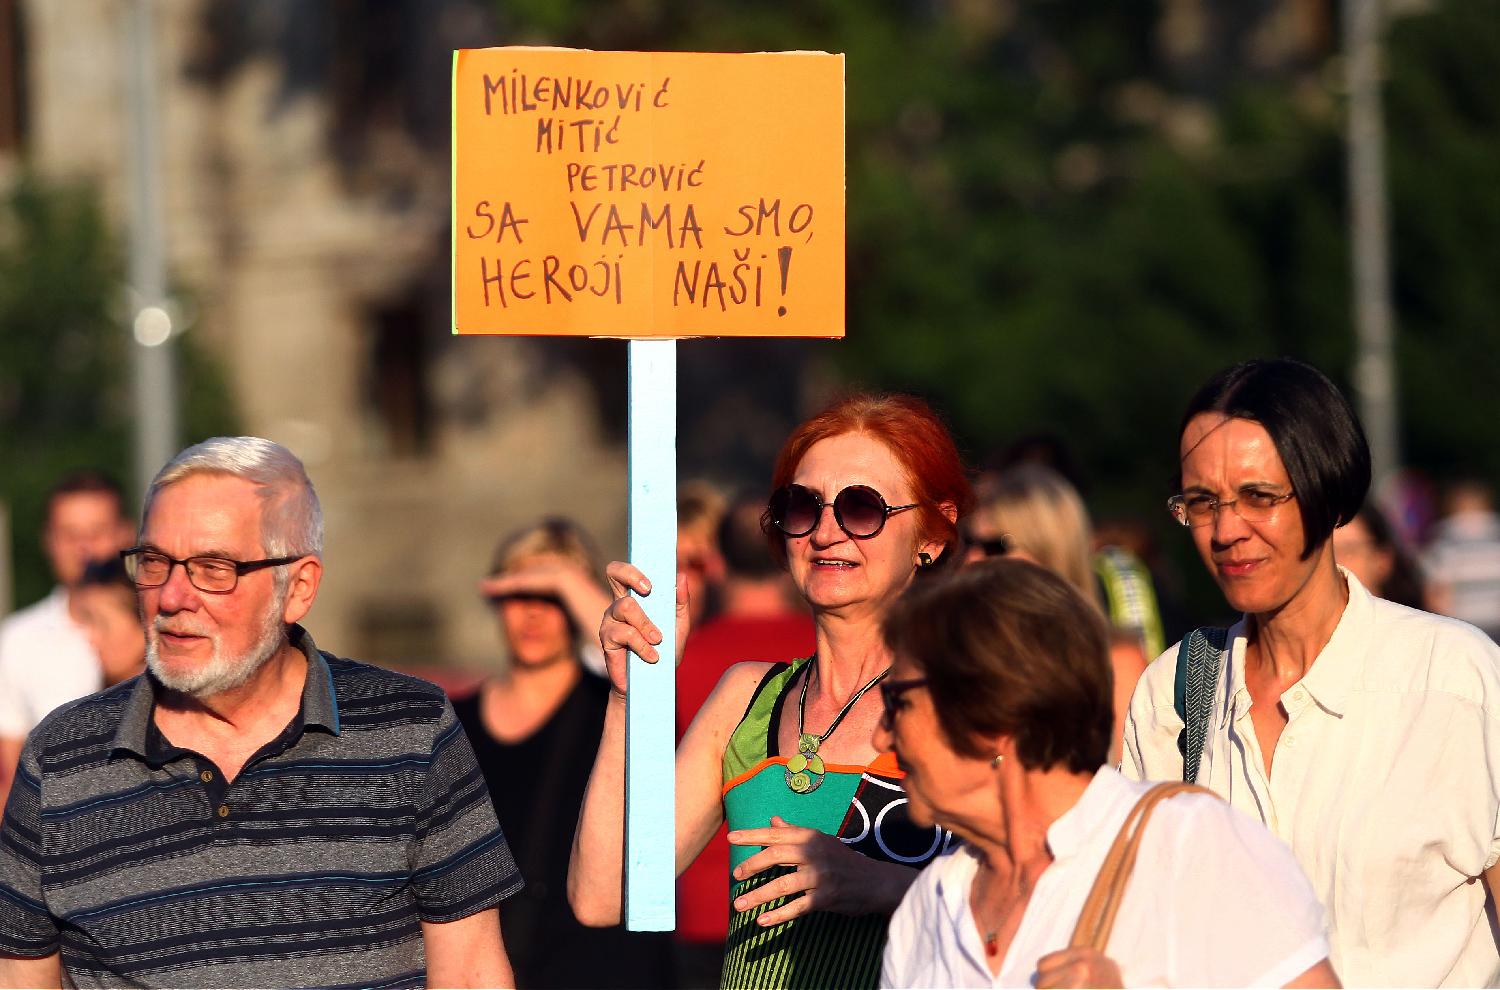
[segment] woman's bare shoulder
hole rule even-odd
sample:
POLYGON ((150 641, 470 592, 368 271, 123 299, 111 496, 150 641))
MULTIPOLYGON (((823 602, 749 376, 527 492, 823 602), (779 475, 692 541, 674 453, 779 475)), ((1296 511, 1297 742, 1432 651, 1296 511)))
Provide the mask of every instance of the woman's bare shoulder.
POLYGON ((738 662, 726 668, 712 692, 694 715, 681 745, 695 752, 712 752, 716 758, 722 754, 730 734, 742 719, 758 687, 775 664, 768 662, 738 662))
POLYGON ((777 664, 764 661, 742 661, 730 665, 724 672, 710 697, 710 703, 717 697, 722 695, 743 701, 741 708, 750 701, 750 697, 766 676, 777 664))
POLYGON ((715 687, 703 704, 694 718, 694 722, 703 722, 720 730, 730 728, 739 723, 755 692, 766 676, 778 664, 762 661, 745 661, 735 663, 726 668, 715 687))

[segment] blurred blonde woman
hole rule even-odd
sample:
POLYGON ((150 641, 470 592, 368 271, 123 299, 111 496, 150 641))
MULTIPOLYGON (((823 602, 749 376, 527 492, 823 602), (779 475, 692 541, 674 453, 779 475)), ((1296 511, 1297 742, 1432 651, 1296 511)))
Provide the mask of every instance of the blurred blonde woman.
MULTIPOLYGON (((977 490, 978 505, 969 528, 970 560, 991 556, 1010 556, 1036 563, 1062 578, 1102 615, 1106 614, 1103 594, 1091 564, 1092 528, 1087 511, 1076 489, 1056 471, 1039 464, 1023 463, 981 480, 977 490)), ((1111 630, 1110 653, 1114 676, 1114 719, 1108 759, 1116 765, 1121 757, 1124 720, 1134 688, 1148 661, 1138 632, 1117 628, 1111 630)))

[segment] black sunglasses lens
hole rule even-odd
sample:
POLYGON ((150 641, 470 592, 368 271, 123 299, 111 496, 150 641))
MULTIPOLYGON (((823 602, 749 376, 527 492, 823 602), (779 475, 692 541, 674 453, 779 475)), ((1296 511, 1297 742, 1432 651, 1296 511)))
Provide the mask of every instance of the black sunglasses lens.
POLYGON ((850 536, 861 538, 873 536, 882 529, 886 519, 886 504, 882 496, 871 488, 856 485, 848 487, 839 492, 834 501, 835 516, 842 527, 850 536))
POLYGON ((788 537, 798 537, 806 535, 815 528, 822 505, 820 498, 809 489, 799 485, 788 485, 773 493, 769 506, 773 522, 788 537))

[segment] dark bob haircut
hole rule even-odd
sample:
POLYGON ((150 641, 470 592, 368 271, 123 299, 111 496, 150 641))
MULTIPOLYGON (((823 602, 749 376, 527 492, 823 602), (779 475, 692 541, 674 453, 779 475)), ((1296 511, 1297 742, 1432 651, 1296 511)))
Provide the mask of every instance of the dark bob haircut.
POLYGON ((923 671, 945 741, 954 752, 973 758, 990 758, 983 739, 1004 735, 1013 739, 1021 766, 1032 771, 1062 765, 1072 772, 1092 772, 1106 762, 1113 723, 1113 681, 1107 626, 1099 610, 1063 579, 1035 564, 1013 558, 993 558, 910 587, 884 617, 883 634, 892 653, 906 658, 923 671))
POLYGON ((1272 439, 1293 486, 1306 538, 1301 558, 1307 560, 1328 540, 1334 529, 1353 519, 1362 505, 1371 482, 1370 453, 1364 432, 1346 398, 1324 374, 1307 364, 1289 358, 1254 360, 1235 365, 1213 376, 1191 399, 1180 423, 1179 440, 1193 418, 1208 411, 1259 423, 1272 439))

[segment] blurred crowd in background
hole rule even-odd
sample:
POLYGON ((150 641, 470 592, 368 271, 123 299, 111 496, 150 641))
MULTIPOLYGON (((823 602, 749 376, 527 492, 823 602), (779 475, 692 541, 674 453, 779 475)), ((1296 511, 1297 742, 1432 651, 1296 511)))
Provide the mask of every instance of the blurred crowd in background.
MULTIPOLYGON (((480 677, 431 664, 415 668, 447 688, 475 749, 527 887, 501 909, 512 961, 524 986, 708 986, 717 983, 727 929, 729 850, 722 830, 678 882, 678 929, 671 936, 584 927, 575 919, 564 894, 575 817, 588 781, 609 690, 594 630, 610 599, 594 539, 575 522, 551 516, 501 538, 485 573, 470 575, 493 616, 498 641, 490 674, 480 677), (540 790, 507 785, 526 776, 548 783, 540 790)), ((8 789, 26 734, 54 707, 140 673, 145 652, 131 584, 117 553, 135 541, 122 490, 102 471, 79 471, 57 480, 48 493, 41 542, 56 584, 49 596, 0 621, 0 798, 8 789)), ((1110 619, 1116 700, 1116 738, 1137 679, 1148 662, 1205 618, 1187 606, 1147 527, 1130 518, 1092 522, 1061 443, 1027 437, 994 457, 976 480, 979 502, 963 533, 968 560, 1007 555, 1036 562, 1062 577, 1110 619)), ((706 481, 688 481, 679 489, 677 566, 688 582, 692 628, 677 677, 678 738, 726 669, 735 662, 809 655, 814 646, 812 617, 766 546, 761 493, 726 491, 706 481)), ((1489 487, 1464 480, 1435 498, 1430 486, 1418 488, 1397 517, 1372 504, 1334 534, 1335 558, 1377 596, 1464 619, 1500 641, 1500 519, 1489 487)), ((1121 757, 1117 737, 1109 759, 1121 757)))

